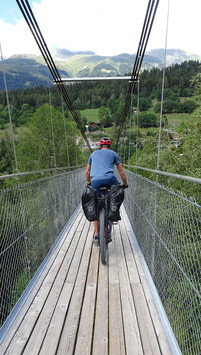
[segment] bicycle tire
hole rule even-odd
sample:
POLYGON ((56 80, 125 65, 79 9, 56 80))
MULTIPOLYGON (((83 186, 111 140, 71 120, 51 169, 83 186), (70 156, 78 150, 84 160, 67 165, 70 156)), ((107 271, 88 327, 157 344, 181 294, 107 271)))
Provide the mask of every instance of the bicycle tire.
POLYGON ((107 230, 105 214, 105 209, 103 208, 100 214, 99 221, 99 233, 100 249, 101 261, 104 266, 107 262, 108 256, 108 246, 106 234, 107 233, 106 228, 107 230))

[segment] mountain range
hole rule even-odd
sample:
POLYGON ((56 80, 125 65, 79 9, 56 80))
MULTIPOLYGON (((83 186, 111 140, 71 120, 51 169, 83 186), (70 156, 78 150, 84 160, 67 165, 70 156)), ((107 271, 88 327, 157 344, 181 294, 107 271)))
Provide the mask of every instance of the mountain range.
MULTIPOLYGON (((103 56, 97 55, 93 52, 89 51, 85 52, 80 51, 76 52, 72 52, 66 49, 56 49, 51 53, 61 77, 92 77, 115 76, 128 74, 132 71, 135 59, 135 54, 130 54, 124 53, 113 56, 103 56)), ((52 77, 42 57, 42 56, 23 54, 19 55, 14 55, 4 61, 4 70, 3 67, 2 62, 0 62, 0 91, 5 89, 3 77, 3 69, 6 75, 6 79, 8 90, 23 89, 29 86, 40 86, 38 85, 48 86, 52 77)), ((142 65, 142 69, 162 68, 164 64, 164 49, 156 49, 150 51, 145 54, 142 65)), ((201 57, 195 54, 188 53, 178 49, 169 49, 166 53, 166 65, 180 64, 181 62, 191 60, 201 60, 201 57)))

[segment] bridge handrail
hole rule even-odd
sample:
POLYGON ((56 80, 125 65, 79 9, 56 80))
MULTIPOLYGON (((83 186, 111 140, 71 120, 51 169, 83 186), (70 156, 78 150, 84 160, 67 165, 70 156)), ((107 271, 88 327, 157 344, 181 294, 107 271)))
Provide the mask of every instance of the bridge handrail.
POLYGON ((188 176, 182 175, 171 173, 161 171, 147 168, 142 167, 138 166, 135 165, 135 166, 123 164, 124 167, 133 168, 137 169, 142 170, 156 174, 161 175, 178 179, 183 180, 194 183, 201 184, 201 180, 200 178, 196 178, 188 176))
POLYGON ((56 171, 64 170, 68 170, 69 171, 76 168, 81 168, 85 166, 85 165, 76 166, 78 165, 75 166, 61 167, 52 168, 48 169, 37 170, 35 171, 25 172, 13 174, 4 175, 0 176, 0 180, 7 180, 5 179, 20 177, 29 175, 40 174, 56 171))

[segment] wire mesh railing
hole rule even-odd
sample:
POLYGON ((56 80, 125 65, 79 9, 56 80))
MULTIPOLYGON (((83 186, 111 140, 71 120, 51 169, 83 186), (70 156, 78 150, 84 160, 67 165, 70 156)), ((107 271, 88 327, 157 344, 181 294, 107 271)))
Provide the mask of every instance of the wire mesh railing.
POLYGON ((149 180, 129 171, 126 171, 130 192, 125 194, 124 205, 140 247, 145 259, 162 302, 171 326, 181 350, 183 354, 201 354, 201 232, 201 207, 195 201, 187 199, 183 194, 177 193, 149 180))
POLYGON ((34 182, 22 184, 11 188, 0 191, 0 327, 4 323, 14 306, 43 261, 60 233, 79 204, 81 199, 81 195, 85 184, 85 168, 82 168, 38 180, 34 182))

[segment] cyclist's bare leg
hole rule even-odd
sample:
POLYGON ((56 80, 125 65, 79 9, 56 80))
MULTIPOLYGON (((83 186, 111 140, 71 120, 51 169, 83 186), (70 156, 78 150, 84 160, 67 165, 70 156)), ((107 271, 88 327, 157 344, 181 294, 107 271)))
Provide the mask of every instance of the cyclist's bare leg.
POLYGON ((97 236, 98 225, 98 221, 94 221, 94 224, 95 236, 97 236))
POLYGON ((95 246, 99 246, 100 244, 99 245, 99 240, 97 236, 98 226, 98 221, 94 221, 94 227, 95 235, 92 240, 92 242, 95 246))

